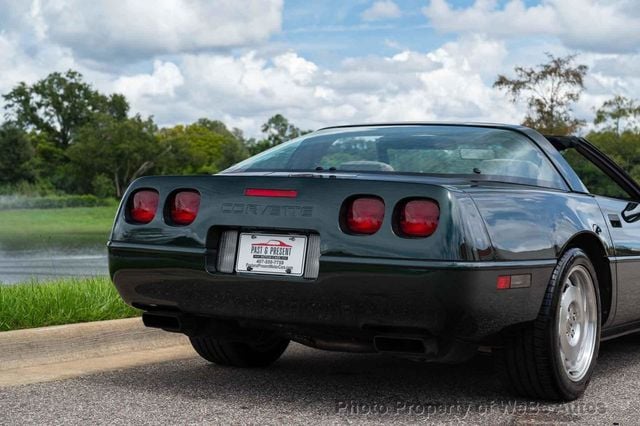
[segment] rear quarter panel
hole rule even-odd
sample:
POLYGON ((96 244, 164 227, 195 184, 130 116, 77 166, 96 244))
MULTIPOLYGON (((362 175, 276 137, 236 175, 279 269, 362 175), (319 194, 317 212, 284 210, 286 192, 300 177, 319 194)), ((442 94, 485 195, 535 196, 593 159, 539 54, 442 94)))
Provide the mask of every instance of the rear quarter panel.
POLYGON ((568 242, 579 233, 587 232, 598 236, 607 254, 612 255, 613 246, 604 217, 594 197, 589 195, 550 190, 521 188, 489 189, 476 187, 467 189, 485 222, 494 249, 496 261, 553 259, 558 257, 568 242), (596 234, 598 228, 601 232, 596 234))

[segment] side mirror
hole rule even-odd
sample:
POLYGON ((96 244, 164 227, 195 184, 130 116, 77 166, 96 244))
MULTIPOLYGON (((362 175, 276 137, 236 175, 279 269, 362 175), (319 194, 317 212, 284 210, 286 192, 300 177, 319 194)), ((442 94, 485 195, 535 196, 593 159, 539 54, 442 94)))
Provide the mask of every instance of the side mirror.
POLYGON ((640 220, 640 203, 629 203, 625 208, 621 214, 623 219, 628 223, 632 223, 636 221, 640 220))

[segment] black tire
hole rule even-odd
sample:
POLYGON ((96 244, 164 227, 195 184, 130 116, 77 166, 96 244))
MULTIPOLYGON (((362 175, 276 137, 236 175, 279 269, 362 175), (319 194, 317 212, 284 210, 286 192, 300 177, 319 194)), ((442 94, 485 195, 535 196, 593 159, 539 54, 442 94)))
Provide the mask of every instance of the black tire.
POLYGON ((597 276, 592 264, 585 252, 575 247, 567 251, 559 261, 552 275, 546 291, 538 317, 535 321, 521 328, 505 332, 503 347, 496 352, 496 362, 503 380, 514 393, 526 397, 559 401, 570 401, 579 398, 587 387, 595 367, 600 342, 601 312, 597 276), (588 271, 594 289, 597 317, 595 328, 595 345, 592 357, 586 357, 582 375, 571 378, 560 353, 561 348, 559 326, 560 301, 567 276, 577 265, 584 267, 578 269, 588 271))
POLYGON ((191 344, 197 353, 206 360, 222 366, 227 366, 249 368, 262 368, 272 365, 283 353, 289 344, 289 340, 273 336, 264 338, 255 343, 240 341, 223 340, 205 336, 200 337, 190 337, 191 344))

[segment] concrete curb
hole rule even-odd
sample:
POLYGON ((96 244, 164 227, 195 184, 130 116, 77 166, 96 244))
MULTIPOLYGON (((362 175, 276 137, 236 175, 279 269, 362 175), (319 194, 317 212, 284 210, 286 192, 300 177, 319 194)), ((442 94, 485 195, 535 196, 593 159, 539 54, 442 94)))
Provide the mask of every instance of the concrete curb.
POLYGON ((179 346, 190 346, 187 338, 183 335, 144 327, 141 318, 93 322, 4 332, 0 332, 0 375, 5 371, 54 364, 58 364, 135 352, 150 351, 179 346))

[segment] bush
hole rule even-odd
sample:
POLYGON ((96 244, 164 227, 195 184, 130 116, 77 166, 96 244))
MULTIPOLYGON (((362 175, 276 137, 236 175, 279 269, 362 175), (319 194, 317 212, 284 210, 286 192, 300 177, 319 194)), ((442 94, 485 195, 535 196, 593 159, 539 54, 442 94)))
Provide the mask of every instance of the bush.
POLYGON ((37 181, 33 183, 25 181, 21 181, 13 184, 0 184, 0 195, 16 195, 28 197, 38 197, 58 195, 64 195, 55 189, 51 182, 45 181, 37 181))
POLYGON ((114 206, 118 204, 117 200, 109 198, 99 198, 93 195, 71 195, 55 196, 33 197, 28 197, 20 195, 0 195, 0 210, 19 209, 49 209, 71 207, 86 207, 109 206, 114 206))

